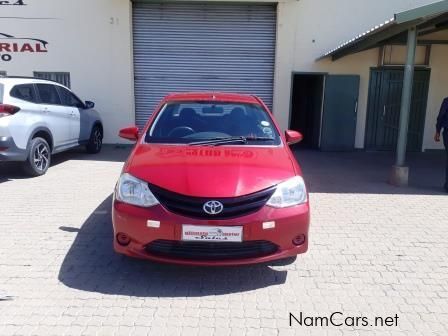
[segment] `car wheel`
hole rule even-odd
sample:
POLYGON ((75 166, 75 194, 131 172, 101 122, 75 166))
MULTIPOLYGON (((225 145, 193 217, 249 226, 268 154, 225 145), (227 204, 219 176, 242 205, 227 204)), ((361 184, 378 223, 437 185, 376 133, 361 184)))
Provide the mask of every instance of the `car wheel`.
POLYGON ((101 151, 102 145, 103 134, 100 126, 96 125, 92 130, 88 143, 86 147, 88 153, 93 154, 99 153, 101 151))
POLYGON ((42 138, 37 137, 32 139, 29 147, 28 155, 27 159, 24 164, 24 169, 27 174, 35 177, 43 175, 46 173, 51 163, 51 149, 49 145, 46 140, 42 138))

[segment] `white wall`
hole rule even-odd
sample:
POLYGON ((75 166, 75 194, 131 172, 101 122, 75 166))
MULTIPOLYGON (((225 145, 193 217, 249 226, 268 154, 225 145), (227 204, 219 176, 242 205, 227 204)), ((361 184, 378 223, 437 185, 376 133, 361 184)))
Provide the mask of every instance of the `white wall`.
POLYGON ((49 42, 48 53, 13 55, 13 60, 9 62, 0 62, 0 70, 6 70, 9 75, 32 76, 33 71, 57 71, 70 72, 72 88, 82 99, 95 101, 97 110, 102 114, 105 130, 105 142, 114 143, 118 141, 117 134, 120 127, 134 123, 134 106, 132 76, 130 2, 122 0, 25 0, 28 6, 0 6, 0 32, 20 37, 29 37, 42 39, 49 42))

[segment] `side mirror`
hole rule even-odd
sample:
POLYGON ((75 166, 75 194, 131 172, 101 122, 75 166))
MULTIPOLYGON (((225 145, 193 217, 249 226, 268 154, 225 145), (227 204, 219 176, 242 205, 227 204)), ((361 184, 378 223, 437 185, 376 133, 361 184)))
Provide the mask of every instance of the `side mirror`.
POLYGON ((88 109, 93 109, 95 107, 95 103, 91 101, 86 101, 85 104, 85 108, 88 109))
POLYGON ((137 127, 133 126, 134 127, 128 127, 120 130, 119 132, 119 136, 122 138, 133 141, 137 141, 139 137, 139 131, 137 127))
POLYGON ((288 145, 291 145, 299 143, 303 140, 303 135, 299 132, 291 130, 287 130, 285 133, 285 135, 286 141, 288 145))

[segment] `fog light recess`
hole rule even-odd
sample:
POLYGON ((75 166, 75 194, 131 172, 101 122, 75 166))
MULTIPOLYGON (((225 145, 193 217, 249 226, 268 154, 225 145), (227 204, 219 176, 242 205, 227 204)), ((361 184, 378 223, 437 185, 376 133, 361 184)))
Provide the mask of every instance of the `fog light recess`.
POLYGON ((292 243, 297 246, 303 245, 306 241, 306 235, 302 234, 297 236, 292 240, 292 243))
POLYGON ((118 233, 116 237, 118 244, 120 244, 122 246, 126 246, 130 244, 131 240, 129 236, 127 234, 123 233, 118 233))

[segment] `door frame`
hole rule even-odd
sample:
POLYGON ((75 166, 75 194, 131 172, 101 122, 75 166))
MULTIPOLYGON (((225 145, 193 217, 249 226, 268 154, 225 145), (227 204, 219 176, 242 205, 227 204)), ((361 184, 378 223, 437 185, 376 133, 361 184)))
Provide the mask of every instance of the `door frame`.
POLYGON ((325 96, 325 85, 327 76, 330 75, 328 72, 317 72, 297 71, 292 71, 291 76, 290 94, 289 105, 288 128, 289 129, 291 125, 293 110, 293 105, 294 83, 294 79, 295 75, 309 75, 322 76, 323 78, 322 95, 321 112, 320 110, 321 118, 321 122, 319 132, 318 147, 320 150, 322 131, 322 120, 324 104, 325 96))
MULTIPOLYGON (((395 65, 391 66, 374 66, 369 68, 369 76, 368 95, 366 111, 366 119, 364 133, 364 151, 377 151, 377 149, 369 149, 367 146, 367 141, 369 122, 369 117, 371 105, 374 103, 374 97, 372 97, 372 72, 379 70, 404 70, 405 66, 395 65)), ((423 149, 423 144, 425 128, 426 127, 427 115, 428 102, 431 76, 429 76, 429 82, 427 95, 426 100, 426 105, 424 111, 424 115, 422 128, 422 132, 420 142, 421 144, 419 150, 421 153, 423 149)), ((425 70, 431 75, 431 69, 429 66, 421 65, 416 65, 414 71, 418 71, 425 70)))

